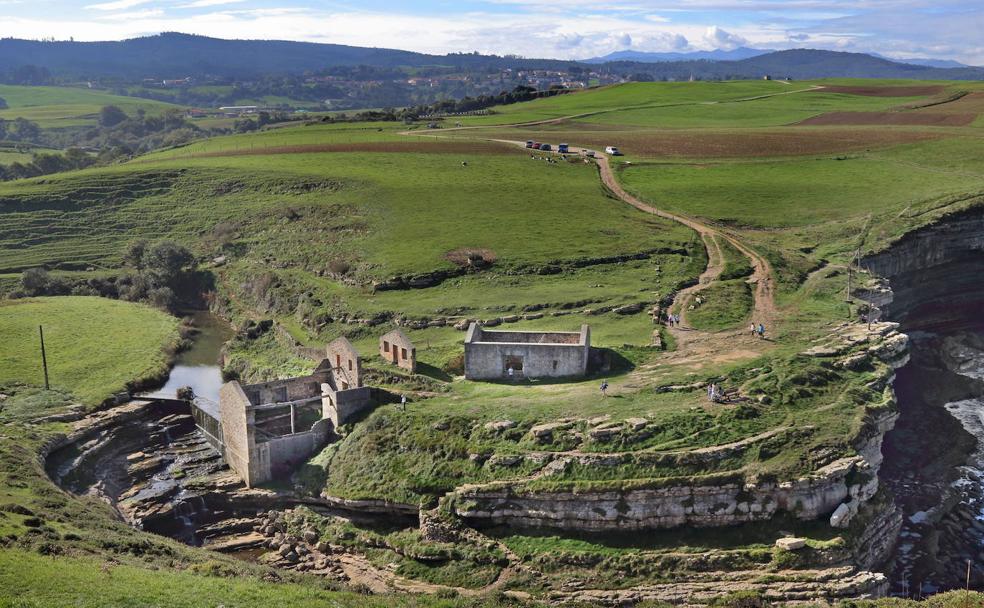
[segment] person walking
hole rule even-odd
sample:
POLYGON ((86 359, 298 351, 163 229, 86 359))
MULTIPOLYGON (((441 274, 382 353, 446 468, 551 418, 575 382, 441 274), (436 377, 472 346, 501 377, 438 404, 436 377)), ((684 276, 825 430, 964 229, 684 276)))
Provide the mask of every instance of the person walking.
POLYGON ((401 405, 401 409, 404 413, 406 410, 406 406, 407 400, 405 395, 401 395, 401 399, 400 401, 401 405))
POLYGON ((757 332, 757 327, 756 325, 753 321, 750 326, 750 332, 752 336, 755 336, 757 332))
POLYGON ((514 375, 514 371, 511 365, 510 365, 507 370, 507 374, 510 380, 512 380, 514 375))
POLYGON ((600 387, 601 392, 603 396, 603 397, 607 397, 607 391, 609 386, 607 382, 608 381, 603 381, 600 387))
POLYGON ((758 327, 758 331, 759 335, 760 338, 764 338, 765 333, 765 329, 764 325, 760 323, 758 327))

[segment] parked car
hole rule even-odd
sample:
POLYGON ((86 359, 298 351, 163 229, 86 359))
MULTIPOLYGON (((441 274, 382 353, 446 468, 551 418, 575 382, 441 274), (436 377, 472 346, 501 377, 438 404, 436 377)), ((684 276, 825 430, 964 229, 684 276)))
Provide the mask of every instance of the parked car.
POLYGON ((569 153, 569 145, 566 143, 560 143, 558 146, 558 152, 562 154, 565 154, 569 153))
POLYGON ((544 144, 541 144, 540 149, 542 151, 552 151, 552 147, 551 144, 546 143, 542 143, 544 144))
POLYGON ((608 154, 612 156, 621 156, 622 154, 618 149, 616 146, 607 146, 605 150, 606 154, 608 154))
POLYGON ((525 146, 527 148, 533 148, 534 144, 534 141, 530 140, 527 140, 525 146))
POLYGON ((584 156, 591 158, 593 158, 596 156, 596 152, 593 150, 588 149, 583 151, 584 156))
POLYGON ((538 150, 542 148, 541 147, 542 144, 538 142, 534 142, 531 147, 538 150))

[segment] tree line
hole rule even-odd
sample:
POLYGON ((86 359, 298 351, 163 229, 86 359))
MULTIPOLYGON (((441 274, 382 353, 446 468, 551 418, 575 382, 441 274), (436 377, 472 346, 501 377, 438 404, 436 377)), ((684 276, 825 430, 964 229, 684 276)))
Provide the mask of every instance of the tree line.
POLYGON ((163 310, 175 312, 182 302, 195 297, 201 282, 195 271, 195 257, 186 247, 169 241, 163 241, 153 244, 145 240, 138 240, 129 244, 123 255, 123 270, 119 276, 86 278, 73 280, 62 276, 53 275, 43 268, 31 268, 22 272, 19 289, 8 295, 13 298, 22 297, 76 295, 98 296, 137 302, 144 302, 163 310))

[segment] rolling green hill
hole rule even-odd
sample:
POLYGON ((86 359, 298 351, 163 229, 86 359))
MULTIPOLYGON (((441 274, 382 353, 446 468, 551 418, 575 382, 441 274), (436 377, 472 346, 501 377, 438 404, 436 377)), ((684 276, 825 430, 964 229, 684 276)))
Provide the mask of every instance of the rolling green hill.
POLYGON ((80 88, 0 85, 0 97, 6 101, 8 108, 0 110, 0 118, 7 120, 22 118, 36 122, 43 128, 59 128, 95 125, 100 109, 107 105, 115 105, 131 115, 141 108, 150 114, 159 114, 167 110, 180 109, 182 106, 149 100, 118 96, 99 91, 80 88))

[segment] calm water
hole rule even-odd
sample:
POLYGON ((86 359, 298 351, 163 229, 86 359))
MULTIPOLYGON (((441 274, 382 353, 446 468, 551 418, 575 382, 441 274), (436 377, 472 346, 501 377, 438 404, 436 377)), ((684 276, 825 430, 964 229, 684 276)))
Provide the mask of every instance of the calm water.
POLYGON ((199 331, 193 338, 193 343, 191 348, 179 354, 165 385, 158 390, 148 393, 147 396, 174 398, 179 387, 191 386, 196 396, 217 402, 222 381, 219 359, 223 344, 233 336, 233 330, 228 323, 206 311, 199 311, 192 314, 193 324, 199 331))

